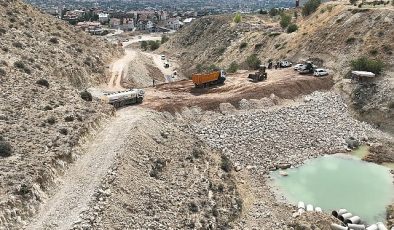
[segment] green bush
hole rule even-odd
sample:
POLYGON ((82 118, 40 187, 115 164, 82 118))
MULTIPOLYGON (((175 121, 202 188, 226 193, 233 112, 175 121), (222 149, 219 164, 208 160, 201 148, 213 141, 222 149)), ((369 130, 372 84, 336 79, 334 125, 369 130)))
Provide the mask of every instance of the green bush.
POLYGON ((247 58, 246 61, 247 65, 251 68, 253 69, 257 69, 259 68, 261 64, 261 60, 258 58, 256 54, 253 54, 247 58))
POLYGON ((161 44, 162 44, 166 43, 169 39, 166 35, 163 35, 161 39, 161 44))
POLYGON ((52 37, 49 41, 54 44, 58 44, 59 43, 58 38, 54 37, 52 37))
POLYGON ((239 47, 241 50, 247 47, 248 44, 246 42, 242 42, 240 45, 240 47, 239 47))
POLYGON ((221 161, 221 169, 226 172, 230 172, 232 170, 232 166, 231 162, 228 157, 227 157, 223 155, 221 161))
POLYGON ((227 72, 232 73, 238 72, 237 71, 239 67, 239 66, 236 62, 232 62, 227 70, 227 72))
POLYGON ((287 29, 287 33, 292 33, 298 30, 298 26, 295 24, 290 24, 287 29))
POLYGON ((141 49, 142 49, 146 51, 148 47, 148 42, 147 41, 143 41, 139 44, 141 44, 141 49))
POLYGON ((321 0, 307 0, 309 1, 305 3, 302 9, 302 15, 304 16, 308 16, 316 11, 317 9, 320 5, 321 4, 321 0))
POLYGON ((236 23, 240 23, 242 21, 242 17, 240 13, 239 12, 237 13, 236 14, 234 17, 233 21, 236 23))
POLYGON ((346 40, 346 44, 353 44, 356 40, 356 38, 352 37, 350 37, 346 40))
POLYGON ((291 16, 286 14, 282 14, 281 17, 280 24, 282 28, 284 28, 288 27, 291 22, 291 16))
POLYGON ((351 64, 352 70, 363 71, 367 71, 372 72, 376 74, 380 74, 383 72, 384 68, 384 63, 380 60, 375 60, 369 59, 366 57, 362 57, 355 60, 351 61, 351 64))
POLYGON ((356 5, 356 4, 358 0, 349 0, 350 4, 352 5, 356 5))
POLYGON ((5 141, 1 138, 0 141, 0 157, 7 157, 11 156, 11 155, 13 151, 12 147, 9 143, 5 141))
POLYGON ((148 45, 150 49, 151 50, 153 51, 159 48, 160 46, 160 42, 158 41, 148 41, 148 45))
POLYGON ((87 91, 84 91, 80 93, 81 98, 86 101, 92 101, 93 99, 92 95, 91 93, 87 91))

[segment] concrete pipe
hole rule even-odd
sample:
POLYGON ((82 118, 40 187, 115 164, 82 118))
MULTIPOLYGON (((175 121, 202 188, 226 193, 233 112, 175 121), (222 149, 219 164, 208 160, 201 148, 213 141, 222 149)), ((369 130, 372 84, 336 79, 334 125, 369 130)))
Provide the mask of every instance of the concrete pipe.
POLYGON ((331 229, 334 230, 348 230, 348 227, 346 227, 336 224, 331 224, 331 229))
POLYGON ((301 214, 305 212, 305 209, 301 208, 299 208, 298 211, 299 214, 301 214))
POLYGON ((333 212, 332 210, 332 215, 337 218, 338 218, 338 216, 348 212, 346 209, 339 209, 338 211, 334 210, 333 212))
POLYGON ((313 205, 309 204, 306 206, 306 211, 312 212, 314 209, 313 210, 313 205))
POLYGON ((379 222, 375 225, 377 225, 379 230, 388 230, 385 225, 381 222, 379 222))
POLYGON ((352 217, 351 217, 347 219, 344 220, 345 224, 359 224, 361 222, 361 218, 358 216, 354 216, 352 217))
POLYGON ((354 230, 364 230, 366 229, 365 226, 366 225, 358 224, 349 224, 347 225, 349 229, 354 230))
POLYGON ((298 205, 299 210, 301 208, 305 210, 305 206, 304 202, 300 201, 299 200, 298 205))
POLYGON ((322 212, 322 209, 319 207, 315 207, 315 211, 318 212, 322 212))
POLYGON ((348 219, 354 215, 351 213, 345 213, 343 214, 338 216, 338 219, 342 221, 343 222, 347 219, 348 219))
POLYGON ((376 224, 374 224, 366 228, 366 230, 379 230, 378 225, 376 224))

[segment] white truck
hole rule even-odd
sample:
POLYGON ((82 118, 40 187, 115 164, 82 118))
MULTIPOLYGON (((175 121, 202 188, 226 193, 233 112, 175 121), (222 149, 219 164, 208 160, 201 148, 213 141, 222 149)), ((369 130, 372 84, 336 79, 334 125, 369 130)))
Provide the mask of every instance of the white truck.
POLYGON ((140 89, 127 89, 129 90, 114 92, 108 93, 104 93, 104 94, 101 98, 101 100, 107 103, 112 105, 116 108, 117 108, 128 105, 142 103, 145 94, 144 90, 140 89))

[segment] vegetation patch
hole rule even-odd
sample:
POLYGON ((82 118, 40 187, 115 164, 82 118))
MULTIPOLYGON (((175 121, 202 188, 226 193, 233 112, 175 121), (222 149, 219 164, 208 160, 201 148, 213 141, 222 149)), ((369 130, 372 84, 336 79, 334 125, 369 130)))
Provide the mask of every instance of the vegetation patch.
POLYGON ((287 29, 287 33, 292 33, 298 30, 298 26, 296 24, 293 24, 289 25, 287 29))
POLYGON ((347 37, 346 44, 351 45, 349 44, 354 44, 356 40, 357 39, 353 37, 349 37, 348 39, 347 37))
POLYGON ((320 6, 321 2, 320 0, 308 0, 304 5, 302 9, 302 15, 304 16, 308 16, 315 12, 319 6, 320 6))
POLYGON ((244 42, 241 43, 239 48, 241 49, 239 50, 245 49, 247 47, 248 43, 244 42))
POLYGON ((42 86, 46 86, 44 87, 49 88, 49 82, 45 79, 39 79, 41 80, 37 80, 36 83, 37 84, 42 86))
POLYGON ((261 64, 261 60, 258 58, 256 54, 253 54, 247 58, 246 61, 247 65, 252 69, 257 69, 259 68, 261 64))
POLYGON ((86 101, 92 101, 93 98, 91 93, 87 91, 84 91, 80 93, 81 98, 86 101))
POLYGON ((239 67, 239 66, 235 61, 233 62, 232 62, 227 70, 227 72, 232 73, 238 72, 237 71, 239 67))
POLYGON ((8 157, 12 155, 13 150, 12 146, 1 137, 0 138, 0 157, 8 157))
POLYGON ((357 59, 352 61, 351 60, 351 64, 352 70, 372 72, 376 74, 380 74, 383 72, 385 64, 380 60, 376 60, 370 59, 366 57, 361 57, 357 59))

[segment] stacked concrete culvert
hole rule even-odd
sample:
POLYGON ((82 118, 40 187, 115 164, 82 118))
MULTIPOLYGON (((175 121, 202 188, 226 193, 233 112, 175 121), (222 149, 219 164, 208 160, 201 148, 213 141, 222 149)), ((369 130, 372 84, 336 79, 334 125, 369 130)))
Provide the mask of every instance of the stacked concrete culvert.
POLYGON ((368 227, 364 224, 359 216, 355 216, 351 213, 349 212, 345 209, 339 209, 338 211, 336 210, 332 211, 332 215, 342 221, 342 225, 336 224, 331 224, 331 229, 336 230, 387 230, 386 226, 381 222, 376 223, 369 226, 368 227))

